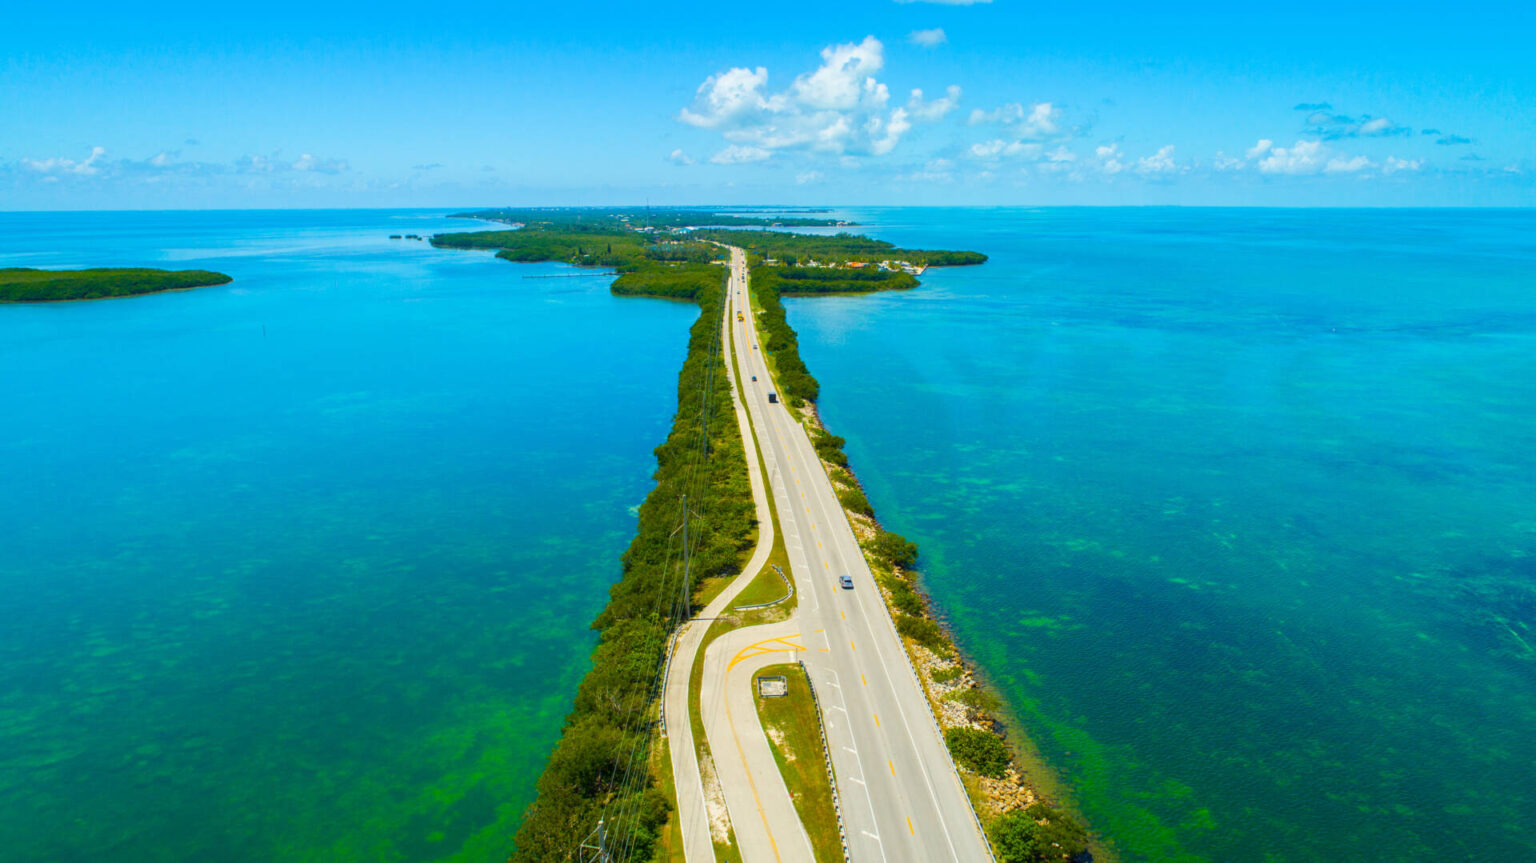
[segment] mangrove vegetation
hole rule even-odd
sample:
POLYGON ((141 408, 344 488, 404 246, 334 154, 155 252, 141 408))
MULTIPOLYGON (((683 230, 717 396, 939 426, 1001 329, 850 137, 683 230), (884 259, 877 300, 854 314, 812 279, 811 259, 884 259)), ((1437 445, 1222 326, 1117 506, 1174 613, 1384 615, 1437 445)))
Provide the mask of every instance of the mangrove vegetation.
POLYGON ((226 284, 232 281, 231 277, 223 273, 201 270, 174 271, 144 268, 101 268, 74 270, 49 270, 25 268, 2 268, 0 272, 0 302, 45 302, 125 297, 165 291, 226 284))

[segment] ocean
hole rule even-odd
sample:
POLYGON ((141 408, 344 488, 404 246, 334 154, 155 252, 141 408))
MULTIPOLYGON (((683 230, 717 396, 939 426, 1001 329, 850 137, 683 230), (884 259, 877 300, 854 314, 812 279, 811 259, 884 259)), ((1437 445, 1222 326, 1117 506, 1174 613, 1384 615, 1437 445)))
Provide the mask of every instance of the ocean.
POLYGON ((977 249, 993 256, 984 267, 931 270, 912 292, 786 301, 807 364, 822 384, 821 415, 846 448, 883 522, 920 544, 925 585, 966 649, 1009 701, 1016 732, 1033 739, 1077 806, 1120 859, 1141 861, 1536 860, 1536 211, 1157 209, 889 209, 840 211, 880 238, 919 248, 977 249))
POLYGON ((232 285, 126 299, 0 307, 0 830, 0 859, 22 861, 502 861, 596 642, 588 625, 605 603, 674 408, 676 380, 695 306, 609 295, 608 280, 555 265, 510 265, 481 252, 439 250, 388 235, 480 228, 484 223, 442 218, 444 211, 0 214, 0 266, 138 265, 223 270, 232 285))
MULTIPOLYGON (((984 267, 932 270, 908 293, 786 300, 822 404, 885 524, 921 544, 923 582, 959 639, 1009 702, 1015 736, 1027 737, 1114 856, 1124 861, 1513 860, 1536 857, 1536 213, 1514 211, 1095 209, 848 209, 873 235, 915 247, 976 249, 993 256, 984 267)), ((138 298, 0 309, 0 860, 500 861, 588 662, 590 622, 605 601, 671 416, 692 305, 609 296, 606 278, 386 237, 485 227, 433 211, 0 214, 0 266, 137 265, 220 269, 232 285, 138 298)))

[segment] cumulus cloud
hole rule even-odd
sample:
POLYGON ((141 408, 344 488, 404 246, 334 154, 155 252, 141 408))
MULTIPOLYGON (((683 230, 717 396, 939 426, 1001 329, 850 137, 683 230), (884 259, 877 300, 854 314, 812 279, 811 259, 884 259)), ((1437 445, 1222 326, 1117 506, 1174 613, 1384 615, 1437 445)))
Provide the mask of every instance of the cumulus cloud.
POLYGON ((823 178, 823 174, 819 171, 812 170, 798 173, 795 179, 796 185, 805 185, 819 182, 823 178))
POLYGON ((1373 162, 1365 156, 1357 155, 1352 157, 1339 156, 1329 159, 1324 168, 1325 173, 1356 173, 1375 166, 1373 162))
POLYGON ((717 152, 711 156, 710 161, 716 164, 739 164, 757 162, 769 159, 772 153, 768 150, 760 147, 741 145, 731 145, 717 152))
POLYGON ((1382 171, 1385 175, 1403 171, 1410 172, 1418 171, 1422 165, 1421 160, 1400 159, 1396 157, 1389 156, 1382 165, 1382 171))
POLYGON ((1175 149, 1174 145, 1165 145, 1151 155, 1138 159, 1136 166, 1137 173, 1144 175, 1162 175, 1180 172, 1182 168, 1175 161, 1173 157, 1175 149))
POLYGON ((925 100, 922 89, 912 89, 906 109, 913 118, 924 121, 935 121, 944 117, 957 106, 962 92, 959 86, 952 85, 947 88, 944 96, 931 100, 925 100))
POLYGON ((322 159, 306 153, 295 160, 284 159, 280 154, 247 156, 228 162, 212 162, 184 159, 179 149, 160 150, 145 158, 106 158, 106 147, 95 146, 84 159, 53 157, 42 159, 24 158, 12 163, 0 163, 0 174, 9 171, 53 185, 66 184, 161 184, 177 181, 204 183, 222 177, 269 177, 296 184, 314 185, 319 175, 340 173, 348 170, 347 162, 339 159, 322 159))
POLYGON ((884 67, 883 44, 871 35, 860 42, 831 45, 821 50, 821 63, 815 70, 797 76, 786 90, 770 94, 766 68, 735 68, 710 76, 698 87, 693 105, 680 111, 678 120, 696 127, 718 131, 732 146, 716 154, 710 161, 760 161, 776 151, 793 149, 842 155, 853 154, 881 155, 892 151, 915 123, 936 120, 952 110, 960 95, 959 87, 948 88, 945 96, 928 102, 917 89, 906 107, 892 107, 889 88, 875 77, 884 67))
POLYGON ((1060 126, 1061 110, 1050 102, 1034 103, 1027 111, 1021 103, 1008 103, 991 111, 973 110, 966 122, 970 125, 1000 125, 1009 128, 1017 138, 1035 140, 1046 139, 1058 136, 1062 131, 1060 126))
POLYGON ((98 173, 97 161, 107 152, 103 146, 94 146, 87 157, 82 160, 77 160, 61 157, 52 157, 40 160, 25 158, 21 159, 21 164, 30 171, 43 174, 69 174, 90 176, 98 173))
MULTIPOLYGON (((1257 162, 1260 172, 1268 174, 1306 174, 1315 173, 1320 170, 1324 164, 1324 148, 1321 141, 1313 140, 1299 140, 1290 148, 1267 146, 1262 149, 1263 157, 1257 162)), ((1267 140, 1260 144, 1269 144, 1267 140)))
POLYGON ((985 160, 994 160, 1000 157, 1022 157, 1028 159, 1039 159, 1043 149, 1040 144, 1019 142, 1011 142, 1001 139, 994 139, 988 141, 975 143, 966 151, 974 158, 985 160))
POLYGON ((1261 173, 1278 175, 1365 174, 1379 168, 1388 173, 1394 170, 1410 170, 1408 161, 1390 158, 1386 164, 1381 165, 1364 155, 1334 152, 1324 141, 1313 139, 1301 139, 1290 147, 1276 147, 1266 138, 1247 151, 1247 160, 1257 160, 1256 167, 1261 173))
POLYGON ((680 148, 676 148, 667 156, 668 160, 675 164, 682 165, 690 165, 694 164, 695 160, 680 148))
POLYGON ((1305 120, 1307 133, 1326 140, 1360 137, 1381 137, 1411 135, 1413 130, 1396 124, 1388 118, 1363 115, 1357 118, 1341 114, 1336 114, 1324 109, 1311 112, 1305 120))
POLYGON ((908 37, 908 42, 924 47, 935 47, 947 42, 947 36, 943 28, 920 29, 911 32, 908 37))
POLYGON ((310 171, 327 174, 335 174, 347 171, 349 167, 346 161, 338 159, 318 159, 310 154, 304 153, 290 165, 291 169, 297 171, 310 171))
POLYGON ((1095 156, 1098 161, 1098 167, 1104 174, 1111 175, 1120 173, 1127 167, 1122 160, 1123 156, 1117 144, 1101 145, 1095 149, 1095 156))

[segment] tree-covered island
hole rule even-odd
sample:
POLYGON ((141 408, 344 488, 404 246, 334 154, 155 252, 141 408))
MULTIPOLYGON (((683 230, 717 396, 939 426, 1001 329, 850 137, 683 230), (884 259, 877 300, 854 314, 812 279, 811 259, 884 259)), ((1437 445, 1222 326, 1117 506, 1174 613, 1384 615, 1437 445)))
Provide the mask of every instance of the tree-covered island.
POLYGON ((27 268, 0 268, 0 303, 49 302, 124 297, 166 291, 226 284, 232 281, 231 277, 223 273, 201 270, 174 271, 143 268, 100 268, 76 270, 47 270, 27 268))

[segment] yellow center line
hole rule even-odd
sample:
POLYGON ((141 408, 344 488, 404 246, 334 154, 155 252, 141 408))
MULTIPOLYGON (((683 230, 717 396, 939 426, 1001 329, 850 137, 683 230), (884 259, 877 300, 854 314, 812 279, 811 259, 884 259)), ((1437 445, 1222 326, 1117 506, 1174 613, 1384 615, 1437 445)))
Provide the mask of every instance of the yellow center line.
POLYGON ((880 726, 880 722, 877 713, 874 714, 874 720, 878 728, 880 726))
POLYGON ((854 645, 853 641, 850 640, 850 646, 852 650, 856 650, 856 646, 854 645))
POLYGON ((867 686, 867 679, 866 679, 864 674, 861 673, 861 683, 866 686, 867 686))
POLYGON ((824 561, 824 567, 828 569, 830 569, 830 567, 829 563, 824 561))
POLYGON ((888 760, 888 766, 893 777, 895 776, 895 774, 893 762, 888 760))
POLYGON ((843 620, 846 621, 847 617, 846 616, 846 612, 840 610, 840 614, 841 614, 843 620))
POLYGON ((915 835, 915 831, 910 817, 909 815, 906 819, 909 829, 909 834, 915 835))

